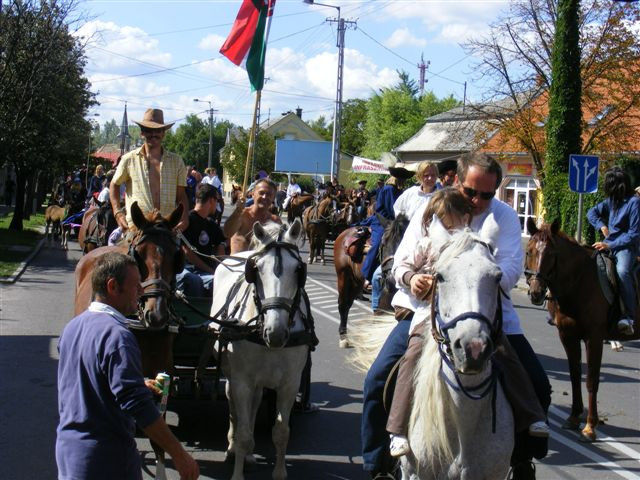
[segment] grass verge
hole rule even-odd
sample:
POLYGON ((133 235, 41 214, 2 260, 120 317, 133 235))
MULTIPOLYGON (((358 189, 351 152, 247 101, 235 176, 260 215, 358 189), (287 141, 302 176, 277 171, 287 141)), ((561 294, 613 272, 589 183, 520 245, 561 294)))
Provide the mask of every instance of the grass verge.
POLYGON ((31 216, 30 220, 23 222, 23 231, 19 232, 8 229, 13 215, 11 212, 9 215, 0 218, 0 277, 12 275, 18 267, 30 254, 42 236, 39 230, 45 223, 43 214, 36 214, 31 216))

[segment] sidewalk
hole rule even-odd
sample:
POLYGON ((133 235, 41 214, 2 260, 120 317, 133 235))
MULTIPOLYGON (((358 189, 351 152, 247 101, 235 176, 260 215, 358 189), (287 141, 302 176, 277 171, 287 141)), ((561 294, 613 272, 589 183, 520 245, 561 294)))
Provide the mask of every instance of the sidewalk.
MULTIPOLYGON (((44 237, 40 239, 31 252, 24 261, 20 263, 14 272, 8 276, 0 276, 0 284, 11 284, 17 281, 18 279, 26 269, 29 264, 38 253, 42 247, 45 241, 44 237)), ((0 218, 5 217, 15 209, 6 205, 0 205, 0 218)), ((44 234, 44 226, 41 232, 44 234)), ((25 249, 29 247, 21 247, 25 249)))

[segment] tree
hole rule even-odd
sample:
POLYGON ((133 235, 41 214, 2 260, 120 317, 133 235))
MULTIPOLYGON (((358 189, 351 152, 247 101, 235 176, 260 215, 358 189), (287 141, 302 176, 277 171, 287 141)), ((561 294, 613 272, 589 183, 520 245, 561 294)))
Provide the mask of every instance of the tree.
POLYGON ((324 116, 320 116, 315 120, 308 122, 309 127, 313 130, 325 140, 330 141, 332 140, 333 132, 333 122, 328 122, 324 116))
POLYGON ((32 192, 36 183, 76 165, 84 163, 91 126, 84 118, 88 109, 94 102, 84 71, 85 61, 83 46, 70 32, 69 25, 77 21, 72 15, 76 5, 76 0, 51 0, 46 2, 13 0, 0 12, 0 86, 0 158, 2 162, 11 164, 16 174, 16 206, 10 229, 21 230, 25 210, 25 192, 32 192))
MULTIPOLYGON (((488 35, 470 40, 465 46, 469 53, 480 59, 474 67, 478 80, 487 85, 486 100, 495 108, 495 101, 500 99, 498 115, 493 115, 486 129, 494 130, 498 127, 505 141, 516 140, 525 151, 529 152, 544 184, 545 177, 544 160, 547 146, 544 128, 547 122, 548 99, 552 86, 552 55, 561 2, 557 0, 513 0, 508 12, 491 25, 488 35)), ((590 113, 582 121, 582 153, 628 151, 640 126, 637 112, 640 107, 640 85, 636 80, 640 74, 640 45, 632 28, 640 21, 640 13, 635 6, 612 1, 581 0, 578 13, 578 48, 572 60, 580 60, 580 70, 582 111, 590 113)))
MULTIPOLYGON (((197 115, 193 114, 186 117, 185 122, 178 127, 175 132, 169 131, 165 137, 164 144, 167 149, 178 154, 182 157, 186 164, 193 165, 200 171, 204 170, 208 163, 209 141, 209 121, 200 119, 197 115)), ((220 164, 217 153, 224 145, 227 131, 232 125, 226 121, 217 123, 214 119, 212 141, 213 163, 214 168, 220 169, 220 164)))
MULTIPOLYGON (((224 146, 221 156, 221 162, 223 167, 231 179, 239 183, 243 182, 245 170, 245 163, 247 159, 248 142, 250 131, 242 128, 233 129, 233 132, 230 136, 230 144, 224 146)), ((255 148, 256 152, 255 162, 253 166, 253 171, 264 170, 271 173, 274 169, 275 155, 275 139, 263 130, 259 131, 255 148)), ((252 179, 248 179, 249 183, 252 179)))
POLYGON ((437 99, 430 91, 422 97, 417 97, 417 89, 406 73, 398 72, 400 79, 397 85, 391 88, 383 88, 369 99, 364 130, 365 144, 363 150, 364 155, 371 158, 378 158, 384 151, 389 151, 398 146, 415 134, 424 124, 427 117, 453 108, 458 102, 451 96, 441 100, 437 99))
POLYGON ((344 104, 342 108, 341 137, 341 150, 352 155, 361 155, 365 144, 365 139, 364 132, 367 113, 367 101, 362 99, 349 99, 344 104))

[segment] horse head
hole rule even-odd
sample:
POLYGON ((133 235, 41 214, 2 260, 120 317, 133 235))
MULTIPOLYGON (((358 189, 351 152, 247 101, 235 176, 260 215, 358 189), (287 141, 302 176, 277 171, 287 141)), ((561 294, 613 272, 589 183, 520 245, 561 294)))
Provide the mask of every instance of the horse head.
POLYGON ((524 270, 531 302, 535 305, 542 305, 546 298, 549 276, 552 272, 556 259, 554 235, 555 237, 559 231, 559 222, 557 219, 549 225, 545 225, 539 229, 532 218, 529 218, 527 222, 527 229, 530 235, 525 252, 525 261, 524 270))
POLYGON ((386 223, 380 246, 380 262, 382 273, 382 277, 384 284, 386 290, 392 293, 396 291, 395 282, 392 274, 394 254, 398 247, 409 224, 409 219, 405 214, 400 214, 392 221, 384 220, 386 223))
POLYGON ((162 217, 158 211, 153 211, 145 216, 135 201, 131 207, 131 214, 133 222, 136 228, 129 249, 129 254, 136 260, 141 275, 143 292, 141 299, 142 314, 140 318, 146 328, 156 330, 164 328, 170 320, 169 308, 168 304, 176 274, 182 270, 184 262, 184 255, 173 230, 180 220, 184 209, 180 204, 167 219, 162 217))
POLYGON ((432 302, 432 333, 442 344, 456 371, 462 374, 477 374, 485 371, 493 352, 496 339, 502 334, 502 318, 500 282, 502 274, 492 254, 492 240, 497 233, 497 226, 492 216, 484 221, 483 230, 477 235, 467 229, 450 234, 435 216, 428 231, 434 251, 441 253, 434 267, 435 284, 432 302))
POLYGON ((261 335, 266 345, 271 348, 281 348, 285 346, 289 338, 295 315, 299 308, 302 290, 306 280, 306 266, 299 254, 298 245, 304 235, 300 220, 296 219, 287 230, 277 224, 270 224, 263 226, 257 221, 253 227, 253 237, 258 246, 254 253, 247 260, 245 274, 246 282, 254 284, 254 297, 262 330, 261 335))

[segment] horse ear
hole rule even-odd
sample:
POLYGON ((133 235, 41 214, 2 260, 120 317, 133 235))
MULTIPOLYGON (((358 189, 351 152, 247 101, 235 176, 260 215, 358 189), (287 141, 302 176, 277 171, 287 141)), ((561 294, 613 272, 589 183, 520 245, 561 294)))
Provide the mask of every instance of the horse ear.
POLYGON ((500 228, 494 217, 493 212, 487 216, 487 217, 483 223, 481 228, 479 232, 479 236, 485 241, 495 248, 496 246, 500 228))
POLYGON ((253 226, 253 231, 254 237, 260 241, 262 243, 269 239, 269 238, 264 228, 260 223, 256 221, 253 226))
POLYGON ((555 235, 560 231, 560 221, 557 217, 552 223, 550 229, 551 229, 551 233, 555 235))
POLYGON ((378 213, 375 214, 375 215, 382 226, 386 228, 387 224, 391 222, 390 221, 378 213))
POLYGON ((284 238, 287 243, 297 244, 300 238, 302 231, 302 225, 299 219, 300 218, 296 218, 292 225, 289 228, 286 233, 284 238))
POLYGON ((528 233, 532 236, 536 234, 539 230, 533 217, 528 217, 527 222, 527 229, 528 233))
POLYGON ((428 231, 428 235, 431 240, 433 247, 437 251, 449 241, 451 237, 450 233, 447 230, 436 215, 434 215, 430 224, 428 231))
POLYGON ((132 203, 130 211, 131 213, 132 220, 134 224, 139 230, 143 230, 148 224, 148 222, 145 217, 142 211, 138 205, 137 201, 132 203))
POLYGON ((170 230, 173 230, 175 227, 180 221, 182 217, 183 210, 183 206, 181 202, 177 207, 171 214, 169 217, 168 222, 170 230))

